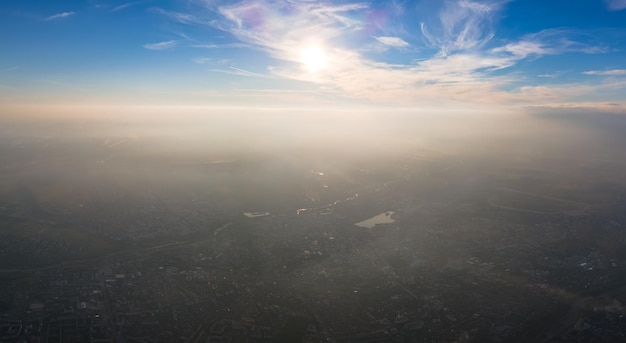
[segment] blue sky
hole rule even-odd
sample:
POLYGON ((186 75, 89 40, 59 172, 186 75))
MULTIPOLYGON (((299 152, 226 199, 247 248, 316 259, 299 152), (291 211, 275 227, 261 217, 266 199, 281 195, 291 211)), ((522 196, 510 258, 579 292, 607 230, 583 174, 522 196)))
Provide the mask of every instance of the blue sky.
POLYGON ((449 0, 351 2, 347 1, 223 1, 211 0, 65 1, 23 0, 0 2, 0 104, 100 104, 273 107, 280 106, 391 106, 429 108, 490 108, 540 106, 626 109, 626 0, 546 0, 491 1, 449 0))

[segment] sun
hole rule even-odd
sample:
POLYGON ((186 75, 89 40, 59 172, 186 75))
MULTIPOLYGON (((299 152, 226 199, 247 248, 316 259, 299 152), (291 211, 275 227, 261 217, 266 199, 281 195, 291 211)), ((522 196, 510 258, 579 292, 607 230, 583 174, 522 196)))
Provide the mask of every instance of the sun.
POLYGON ((303 66, 304 69, 312 73, 318 72, 326 68, 328 64, 328 56, 324 49, 317 45, 310 45, 302 50, 300 56, 300 62, 303 66))

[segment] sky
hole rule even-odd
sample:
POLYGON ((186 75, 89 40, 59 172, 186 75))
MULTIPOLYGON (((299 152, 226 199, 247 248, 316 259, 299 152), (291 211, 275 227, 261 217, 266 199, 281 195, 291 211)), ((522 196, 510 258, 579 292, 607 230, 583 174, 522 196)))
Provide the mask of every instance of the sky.
POLYGON ((0 107, 49 104, 72 105, 113 105, 261 107, 387 107, 433 109, 487 109, 539 107, 604 109, 626 111, 626 0, 516 0, 328 1, 297 1, 141 0, 135 1, 75 0, 69 1, 22 0, 0 2, 0 107))

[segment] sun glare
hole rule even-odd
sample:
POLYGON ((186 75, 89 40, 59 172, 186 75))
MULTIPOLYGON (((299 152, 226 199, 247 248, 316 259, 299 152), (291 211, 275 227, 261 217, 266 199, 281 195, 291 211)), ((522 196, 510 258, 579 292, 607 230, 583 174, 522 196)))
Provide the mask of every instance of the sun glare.
POLYGON ((305 69, 310 72, 314 73, 324 69, 327 65, 328 57, 325 51, 320 47, 316 45, 312 45, 307 47, 301 52, 300 61, 305 69))

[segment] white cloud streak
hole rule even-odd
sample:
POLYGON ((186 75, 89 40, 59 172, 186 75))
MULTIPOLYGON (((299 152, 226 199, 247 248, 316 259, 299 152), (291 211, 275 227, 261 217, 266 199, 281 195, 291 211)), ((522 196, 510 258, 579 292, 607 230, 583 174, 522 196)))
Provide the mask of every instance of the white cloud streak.
POLYGON ((459 0, 457 1, 448 1, 444 2, 444 7, 439 13, 436 32, 431 30, 427 24, 422 22, 420 27, 425 41, 429 46, 440 49, 440 54, 444 56, 454 52, 482 47, 494 37, 492 23, 506 1, 491 1, 481 2, 465 0, 459 0))
POLYGON ((195 15, 191 14, 172 11, 167 11, 160 8, 153 8, 152 10, 155 12, 170 18, 180 23, 185 24, 211 24, 207 21, 202 19, 195 15))
POLYGON ((219 49, 238 48, 253 48, 255 47, 249 44, 239 43, 228 43, 226 44, 193 44, 189 46, 194 48, 215 49, 219 49))
POLYGON ((198 58, 194 58, 193 61, 194 63, 199 64, 207 64, 214 63, 214 60, 210 58, 202 57, 198 58))
MULTIPOLYGON (((267 69, 273 77, 306 82, 324 92, 338 94, 348 98, 399 104, 449 104, 470 103, 520 105, 527 103, 555 103, 583 96, 594 92, 596 88, 586 85, 519 86, 522 76, 511 74, 507 76, 495 76, 492 72, 509 68, 526 59, 565 53, 602 53, 607 49, 583 43, 583 39, 575 39, 577 33, 559 29, 547 30, 524 36, 517 40, 496 44, 495 39, 494 23, 506 1, 484 1, 454 0, 445 2, 435 22, 421 23, 421 35, 428 47, 436 51, 434 55, 408 64, 390 64, 367 57, 362 51, 352 49, 338 42, 344 42, 361 33, 366 24, 355 19, 360 16, 353 14, 370 10, 365 4, 359 3, 336 6, 318 2, 301 2, 261 0, 249 0, 231 5, 207 9, 222 16, 208 25, 231 34, 242 44, 266 52, 275 59, 285 62, 267 69), (312 46, 322 46, 327 58, 325 67, 313 73, 307 71, 301 54, 312 46)), ((398 36, 368 36, 375 42, 392 47, 406 48, 410 44, 398 36)), ((264 77, 268 76, 234 68, 211 71, 245 76, 264 77)))
POLYGON ((216 65, 221 64, 221 65, 226 64, 230 62, 231 61, 227 59, 223 59, 217 60, 211 58, 205 57, 200 57, 192 59, 193 62, 199 64, 212 64, 216 65))
POLYGON ((375 39, 381 43, 387 46, 399 48, 408 47, 409 43, 398 37, 394 37, 384 36, 376 37, 374 36, 375 39))
POLYGON ((128 8, 139 4, 145 3, 145 1, 135 1, 131 2, 128 2, 117 6, 112 9, 111 12, 117 12, 128 8))
POLYGON ((510 54, 516 58, 523 59, 529 56, 535 55, 536 56, 555 54, 556 52, 554 48, 545 46, 542 42, 522 40, 517 42, 511 43, 504 46, 493 49, 492 51, 496 53, 504 52, 510 54))
POLYGON ((163 41, 161 42, 144 44, 143 47, 150 50, 166 50, 171 49, 176 46, 178 42, 174 40, 170 40, 168 41, 163 41))
POLYGON ((46 21, 49 21, 64 18, 77 14, 74 12, 61 12, 63 13, 58 13, 45 18, 46 21))
POLYGON ((617 76, 626 75, 626 69, 615 69, 611 70, 598 70, 586 71, 582 73, 586 75, 605 76, 617 76))
POLYGON ((207 71, 221 73, 233 75, 249 77, 264 78, 276 78, 275 76, 271 75, 257 73, 230 66, 229 69, 210 69, 207 71))
POLYGON ((614 11, 626 9, 626 0, 605 0, 605 2, 607 6, 609 9, 614 11))

